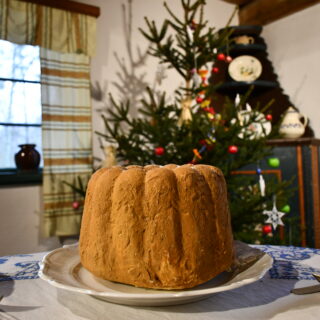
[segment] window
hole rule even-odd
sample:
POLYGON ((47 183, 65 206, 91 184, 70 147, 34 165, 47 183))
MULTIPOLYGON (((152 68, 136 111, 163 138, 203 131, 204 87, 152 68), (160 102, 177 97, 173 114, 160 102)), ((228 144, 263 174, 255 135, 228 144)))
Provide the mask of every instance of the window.
POLYGON ((40 79, 40 64, 39 47, 13 44, 7 41, 0 40, 0 139, 1 145, 0 168, 3 169, 15 168, 14 155, 21 149, 17 146, 21 144, 36 144, 36 148, 41 154, 41 102, 40 79))

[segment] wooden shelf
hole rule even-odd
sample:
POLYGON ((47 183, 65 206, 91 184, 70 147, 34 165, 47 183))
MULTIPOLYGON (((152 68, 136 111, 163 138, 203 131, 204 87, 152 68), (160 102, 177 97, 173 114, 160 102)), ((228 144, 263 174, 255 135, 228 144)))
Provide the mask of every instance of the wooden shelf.
POLYGON ((21 1, 33 3, 58 9, 69 11, 73 12, 92 16, 96 18, 100 16, 100 8, 95 6, 83 3, 80 3, 75 1, 67 0, 62 1, 60 0, 21 0, 21 1))
MULTIPOLYGON (((232 29, 232 35, 230 36, 246 35, 259 36, 262 31, 262 26, 258 25, 239 25, 237 26, 233 26, 227 27, 229 30, 229 28, 232 29)), ((225 28, 224 28, 220 30, 224 30, 225 28)))
POLYGON ((276 88, 279 86, 277 82, 271 81, 260 80, 256 80, 256 81, 249 82, 239 81, 228 81, 220 85, 217 89, 218 91, 223 92, 234 93, 234 92, 238 93, 242 93, 247 91, 251 86, 254 86, 255 90, 263 90, 272 88, 276 88))
POLYGON ((0 186, 22 185, 41 185, 42 183, 42 169, 35 171, 20 172, 16 169, 4 169, 0 170, 0 186))
POLYGON ((266 45, 264 44, 235 44, 230 47, 230 53, 241 53, 246 52, 246 54, 250 54, 251 52, 260 51, 265 51, 266 49, 266 45))
POLYGON ((288 139, 276 139, 268 140, 267 143, 268 145, 275 146, 292 146, 307 145, 320 146, 320 139, 318 139, 310 137, 305 137, 307 138, 288 139))

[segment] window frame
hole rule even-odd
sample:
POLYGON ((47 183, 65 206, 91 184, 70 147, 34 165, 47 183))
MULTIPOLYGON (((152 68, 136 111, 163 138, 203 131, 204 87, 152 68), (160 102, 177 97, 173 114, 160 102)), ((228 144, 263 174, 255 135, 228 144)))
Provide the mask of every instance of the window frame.
MULTIPOLYGON (((16 168, 0 168, 0 186, 24 185, 42 185, 42 170, 41 166, 37 171, 28 171, 24 172, 20 171, 16 168)), ((33 127, 42 127, 42 124, 34 123, 20 123, 0 122, 0 125, 5 126, 33 127)), ((0 81, 7 81, 23 83, 27 83, 40 84, 41 86, 41 81, 33 80, 16 79, 10 78, 0 77, 0 81)))
POLYGON ((41 185, 42 183, 42 168, 40 168, 36 171, 28 172, 20 172, 16 169, 0 169, 0 187, 7 186, 11 186, 16 185, 14 186, 29 185, 41 185))

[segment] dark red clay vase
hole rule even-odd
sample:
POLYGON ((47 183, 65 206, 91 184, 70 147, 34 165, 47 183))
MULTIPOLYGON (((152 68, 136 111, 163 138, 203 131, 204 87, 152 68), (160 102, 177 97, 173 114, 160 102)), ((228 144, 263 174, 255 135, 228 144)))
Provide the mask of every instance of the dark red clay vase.
POLYGON ((22 149, 17 153, 15 155, 15 162, 17 167, 19 171, 35 171, 38 169, 40 162, 40 158, 41 158, 39 153, 35 148, 36 144, 23 144, 18 146, 22 149))

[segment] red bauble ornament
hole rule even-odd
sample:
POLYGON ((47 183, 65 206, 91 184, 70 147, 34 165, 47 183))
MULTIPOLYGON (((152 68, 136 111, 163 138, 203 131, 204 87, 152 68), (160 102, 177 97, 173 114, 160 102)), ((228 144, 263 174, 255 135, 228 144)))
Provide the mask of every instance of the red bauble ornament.
POLYGON ((154 151, 157 156, 161 156, 165 153, 165 149, 162 147, 158 147, 154 149, 154 151))
POLYGON ((226 56, 225 61, 226 59, 226 62, 230 63, 232 61, 232 57, 230 56, 226 56))
POLYGON ((215 67, 213 67, 212 70, 213 73, 219 73, 219 68, 215 67))
POLYGON ((210 107, 207 107, 203 108, 203 111, 207 112, 211 114, 215 114, 214 108, 210 107))
POLYGON ((238 152, 238 147, 234 145, 232 145, 228 147, 228 151, 230 154, 234 154, 238 152))
POLYGON ((80 203, 78 201, 74 201, 72 204, 73 209, 78 209, 80 207, 80 203))
POLYGON ((226 57, 225 54, 221 53, 220 52, 217 56, 217 59, 221 61, 225 61, 226 57))
POLYGON ((214 108, 212 107, 208 108, 208 111, 206 111, 212 114, 215 114, 214 108))
POLYGON ((203 102, 203 98, 201 97, 197 97, 196 100, 197 103, 199 103, 203 102))
POLYGON ((264 235, 266 235, 270 233, 272 233, 272 226, 270 225, 265 225, 262 227, 262 231, 264 235))
POLYGON ((272 115, 271 114, 267 114, 266 116, 266 120, 271 121, 272 119, 272 115))

